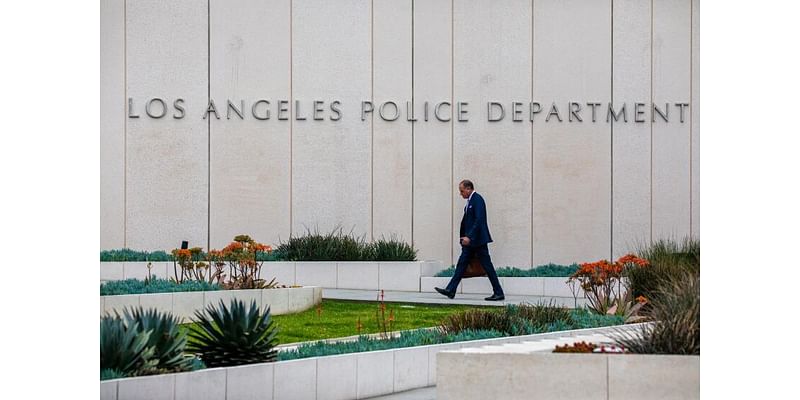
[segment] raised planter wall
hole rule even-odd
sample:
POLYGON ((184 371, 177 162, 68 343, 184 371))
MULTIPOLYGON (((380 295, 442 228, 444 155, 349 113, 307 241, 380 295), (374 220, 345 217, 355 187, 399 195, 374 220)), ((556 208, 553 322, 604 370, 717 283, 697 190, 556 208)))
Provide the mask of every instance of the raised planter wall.
MULTIPOLYGON (((274 276, 278 283, 286 285, 318 286, 331 289, 350 289, 404 291, 420 292, 420 278, 426 274, 433 274, 443 269, 439 261, 416 261, 414 262, 264 262, 260 276, 268 281, 274 276)), ((100 281, 129 279, 144 279, 147 275, 147 262, 100 262, 100 281)), ((152 262, 152 274, 161 278, 175 276, 173 262, 152 262)))
MULTIPOLYGON (((435 292, 434 287, 445 287, 449 281, 449 277, 436 277, 430 276, 443 269, 440 261, 418 261, 416 262, 265 262, 260 276, 268 280, 275 276, 277 283, 286 285, 317 286, 329 289, 387 290, 392 291, 427 292, 435 292)), ((507 295, 574 298, 570 287, 566 282, 568 277, 500 277, 500 281, 507 295)), ((143 279, 147 276, 147 262, 101 262, 101 281, 128 279, 132 278, 143 279)), ((458 293, 467 294, 489 294, 493 291, 486 277, 465 278, 459 286, 458 293)), ((159 277, 174 277, 174 270, 172 262, 153 262, 152 273, 159 277)), ((583 291, 577 286, 579 300, 583 299, 583 291)))
MULTIPOLYGON (((111 380, 100 382, 101 400, 146 399, 180 400, 243 399, 260 399, 269 400, 292 399, 314 400, 333 399, 360 399, 430 386, 437 384, 437 360, 444 351, 526 341, 564 335, 566 331, 542 334, 510 337, 378 351, 357 353, 234 367, 209 369, 193 372, 111 380)), ((609 328, 594 328, 571 332, 590 332, 601 331, 609 328)), ((479 380, 483 384, 501 381, 479 380)), ((505 398, 500 396, 486 398, 505 398)))
POLYGON ((482 400, 487 398, 536 400, 541 399, 585 400, 662 399, 699 399, 700 356, 612 354, 558 354, 549 352, 533 353, 466 353, 451 351, 439 353, 437 369, 439 374, 437 385, 437 400, 482 400))
POLYGON ((241 300, 249 304, 254 299, 259 307, 269 306, 272 315, 279 315, 300 312, 311 308, 322 301, 322 287, 301 287, 296 288, 208 291, 161 293, 132 295, 100 296, 100 315, 117 312, 122 313, 124 308, 141 306, 147 308, 155 308, 164 312, 169 312, 185 321, 191 319, 196 311, 204 309, 207 305, 217 304, 222 300, 228 302, 233 299, 241 300))

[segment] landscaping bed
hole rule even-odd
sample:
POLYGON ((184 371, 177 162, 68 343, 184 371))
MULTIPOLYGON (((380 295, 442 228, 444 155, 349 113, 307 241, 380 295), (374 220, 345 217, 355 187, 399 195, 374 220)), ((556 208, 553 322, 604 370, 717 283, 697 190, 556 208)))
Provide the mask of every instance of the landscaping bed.
MULTIPOLYGON (((494 337, 500 333, 488 331, 457 334, 443 340, 437 340, 434 332, 406 334, 404 339, 388 341, 362 339, 354 343, 339 344, 337 355, 318 356, 316 352, 304 358, 223 368, 211 368, 190 372, 101 381, 101 399, 121 399, 146 393, 153 398, 178 399, 193 399, 241 398, 256 395, 277 399, 361 398, 388 394, 437 384, 436 368, 437 356, 441 351, 506 343, 518 343, 555 334, 551 333, 517 336, 494 337), (355 352, 341 351, 344 344, 352 350, 362 350, 355 352)), ((323 349, 321 345, 308 344, 302 347, 307 351, 323 349)), ((299 350, 285 354, 298 354, 304 350, 299 350)), ((337 349, 334 344, 328 349, 337 349)))

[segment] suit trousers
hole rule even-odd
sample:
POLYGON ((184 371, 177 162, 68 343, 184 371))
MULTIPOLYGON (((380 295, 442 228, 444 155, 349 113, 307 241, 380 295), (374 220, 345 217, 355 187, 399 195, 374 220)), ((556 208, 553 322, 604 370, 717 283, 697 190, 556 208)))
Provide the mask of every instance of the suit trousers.
POLYGON ((467 267, 470 259, 475 255, 480 261, 487 274, 493 288, 494 295, 504 295, 503 291, 490 257, 487 244, 477 246, 462 246, 462 251, 457 264, 454 275, 451 279, 446 288, 450 293, 455 293, 467 267))

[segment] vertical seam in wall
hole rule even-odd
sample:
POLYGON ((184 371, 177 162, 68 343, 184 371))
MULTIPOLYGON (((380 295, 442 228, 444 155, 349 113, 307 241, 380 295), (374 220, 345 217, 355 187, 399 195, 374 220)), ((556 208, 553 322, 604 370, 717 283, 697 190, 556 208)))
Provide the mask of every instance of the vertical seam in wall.
MULTIPOLYGON (((292 237, 293 231, 293 119, 290 118, 289 135, 289 155, 290 157, 289 168, 289 236, 292 237)), ((294 103, 293 90, 293 0, 290 0, 289 5, 289 55, 289 93, 290 103, 294 103)))
MULTIPOLYGON (((534 254, 534 209, 535 205, 534 200, 534 188, 535 184, 534 163, 534 133, 533 120, 530 121, 531 131, 530 129, 531 139, 530 159, 531 167, 531 192, 530 197, 531 203, 530 248, 530 265, 533 269, 535 259, 534 254)), ((535 0, 531 0, 531 22, 530 26, 531 46, 530 51, 531 59, 530 68, 531 90, 531 98, 528 106, 531 107, 530 103, 534 101, 534 80, 533 76, 535 32, 534 29, 534 20, 535 0)))
MULTIPOLYGON (((275 379, 276 373, 275 368, 275 364, 272 364, 272 397, 274 400, 277 389, 276 391, 276 384, 275 386, 276 377, 275 379)), ((288 308, 288 300, 287 302, 287 310, 288 308)))
POLYGON ((690 112, 689 135, 689 186, 689 236, 691 237, 693 233, 693 167, 693 114, 692 110, 694 102, 693 96, 693 58, 694 54, 693 43, 693 4, 694 0, 689 0, 690 14, 690 26, 689 47, 690 57, 689 70, 690 74, 689 85, 690 112))
POLYGON ((360 398, 359 397, 359 392, 358 388, 359 388, 358 384, 358 380, 359 372, 358 374, 359 368, 358 370, 359 358, 357 354, 355 357, 355 371, 356 369, 355 378, 355 383, 356 399, 360 398))
MULTIPOLYGON (((411 230, 410 232, 412 249, 414 246, 414 215, 415 193, 414 187, 415 175, 415 121, 411 121, 411 230)), ((415 107, 414 76, 414 51, 415 29, 414 6, 415 0, 410 0, 411 6, 411 115, 413 115, 415 107)), ((408 120, 410 116, 407 115, 408 120)))
MULTIPOLYGON (((614 121, 612 117, 610 128, 610 190, 610 248, 609 259, 614 259, 614 121)), ((614 9, 614 0, 611 0, 611 12, 610 16, 611 22, 611 44, 610 48, 611 54, 610 95, 611 104, 613 105, 614 101, 614 87, 613 83, 614 79, 614 9)))
MULTIPOLYGON (((653 141, 654 137, 653 132, 653 122, 651 117, 650 128, 650 204, 650 243, 653 239, 653 186, 653 148, 654 150, 653 141)), ((652 107, 653 101, 653 86, 654 56, 653 42, 654 32, 654 0, 651 0, 650 5, 651 6, 650 13, 651 20, 650 31, 650 102, 652 107)))
MULTIPOLYGON (((374 112, 372 112, 370 116, 370 199, 370 239, 374 241, 374 167, 374 112)), ((374 77, 375 73, 374 62, 374 0, 370 0, 370 50, 371 72, 371 79, 370 83, 371 99, 374 107, 375 102, 374 87, 374 77)))
MULTIPOLYGON (((207 192, 207 249, 210 249, 210 239, 211 227, 210 223, 211 219, 211 201, 210 197, 211 185, 211 118, 208 118, 207 139, 207 185, 208 183, 207 192)), ((207 90, 208 100, 211 101, 210 90, 210 43, 211 37, 210 32, 211 28, 210 19, 210 0, 208 0, 207 3, 207 90)))
MULTIPOLYGON (((455 22, 454 19, 454 0, 451 0, 451 70, 451 111, 452 109, 452 101, 454 97, 454 29, 455 22)), ((455 241, 454 230, 454 196, 450 193, 451 201, 451 208, 450 212, 451 220, 451 240, 449 244, 451 251, 451 263, 454 263, 455 256, 454 253, 455 249, 452 243, 455 241)), ((451 146, 450 150, 451 166, 451 184, 449 190, 451 190, 454 182, 454 134, 452 118, 450 120, 450 142, 451 146)))
POLYGON ((610 396, 610 381, 609 374, 610 376, 609 363, 609 356, 605 354, 606 362, 606 367, 605 369, 606 373, 605 372, 606 378, 606 388, 607 394, 606 399, 612 398, 610 396))
POLYGON ((395 384, 396 378, 395 380, 396 360, 396 355, 397 351, 396 350, 392 350, 392 356, 393 360, 392 365, 392 387, 393 385, 392 393, 394 393, 396 389, 395 384))
MULTIPOLYGON (((127 112, 123 112, 124 123, 123 128, 123 198, 123 247, 127 248, 127 191, 127 122, 128 124, 127 112)), ((127 87, 127 15, 127 0, 124 0, 123 5, 124 9, 123 14, 124 21, 123 22, 124 35, 123 42, 123 70, 124 90, 125 96, 123 100, 124 109, 127 109, 128 88, 127 87)))

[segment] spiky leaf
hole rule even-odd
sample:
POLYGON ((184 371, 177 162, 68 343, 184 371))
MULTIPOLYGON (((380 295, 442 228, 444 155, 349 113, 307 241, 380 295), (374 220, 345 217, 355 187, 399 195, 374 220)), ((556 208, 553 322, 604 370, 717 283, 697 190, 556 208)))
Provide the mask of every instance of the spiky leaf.
POLYGON ((190 333, 191 340, 186 349, 194 353, 209 367, 223 367, 256 363, 276 361, 277 353, 275 349, 277 330, 271 317, 269 307, 262 312, 253 300, 248 308, 241 300, 232 300, 229 307, 221 300, 217 307, 210 305, 203 311, 195 311, 196 323, 190 333))

